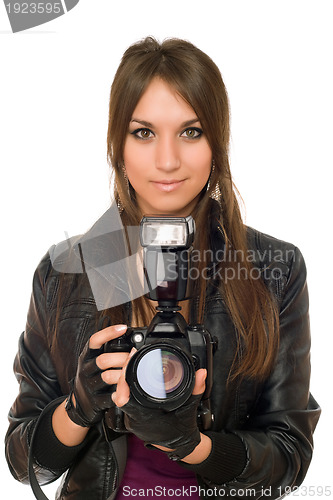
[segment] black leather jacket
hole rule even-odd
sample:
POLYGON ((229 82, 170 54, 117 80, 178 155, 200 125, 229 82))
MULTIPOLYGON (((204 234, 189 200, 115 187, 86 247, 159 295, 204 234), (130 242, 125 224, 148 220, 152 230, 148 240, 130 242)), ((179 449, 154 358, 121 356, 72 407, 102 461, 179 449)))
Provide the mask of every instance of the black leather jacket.
MULTIPOLYGON (((247 458, 244 470, 236 477, 221 485, 201 476, 199 467, 197 475, 203 499, 207 490, 207 498, 225 498, 229 494, 237 499, 236 490, 240 490, 239 498, 244 498, 244 489, 251 489, 251 498, 277 498, 284 495, 286 486, 297 486, 303 481, 311 459, 313 447, 312 436, 321 411, 309 392, 310 362, 310 344, 306 271, 302 255, 296 247, 249 228, 249 247, 266 283, 278 300, 280 311, 280 345, 275 367, 267 380, 261 384, 245 379, 240 385, 227 390, 226 381, 234 355, 235 330, 219 293, 213 287, 208 290, 204 325, 218 340, 218 349, 214 356, 214 380, 212 402, 215 419, 211 430, 218 435, 228 433, 239 437, 245 448, 247 458)), ((19 349, 15 362, 15 372, 20 385, 20 392, 9 413, 10 424, 6 437, 6 455, 11 472, 15 478, 24 483, 28 483, 27 462, 32 431, 43 417, 47 405, 58 404, 70 391, 69 381, 75 376, 78 357, 89 336, 96 331, 96 306, 89 282, 85 273, 66 274, 66 280, 70 290, 60 314, 56 342, 53 335, 60 275, 51 265, 50 254, 56 249, 52 248, 41 261, 34 276, 33 291, 26 329, 19 340, 19 349)), ((90 429, 83 447, 81 446, 66 474, 58 491, 57 499, 89 499, 104 500, 110 498, 119 478, 119 470, 125 465, 118 463, 112 443, 108 443, 102 423, 90 429)), ((54 480, 64 472, 35 463, 35 471, 40 483, 45 484, 54 480)), ((224 243, 221 231, 216 227, 212 234, 213 246, 223 248, 224 243)), ((227 454, 219 460, 228 461, 227 454)))

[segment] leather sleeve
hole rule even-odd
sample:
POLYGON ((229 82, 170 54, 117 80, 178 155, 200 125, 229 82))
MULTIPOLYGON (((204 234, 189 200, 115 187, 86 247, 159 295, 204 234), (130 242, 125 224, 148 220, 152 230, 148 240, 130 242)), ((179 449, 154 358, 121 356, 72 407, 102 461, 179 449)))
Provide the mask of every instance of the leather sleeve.
MULTIPOLYGON (((223 485, 215 485, 219 489, 224 491, 224 497, 238 489, 242 498, 246 489, 252 489, 251 498, 268 498, 276 499, 285 493, 287 486, 297 486, 302 483, 311 460, 313 448, 312 436, 320 414, 320 408, 309 392, 310 366, 310 333, 308 311, 308 294, 306 282, 306 270, 304 260, 300 252, 296 247, 282 296, 280 312, 280 345, 275 366, 264 386, 259 400, 245 427, 240 430, 233 430, 233 433, 241 439, 245 447, 247 455, 247 465, 237 478, 223 485)), ((213 488, 214 482, 205 480, 213 488)))
MULTIPOLYGON (((48 253, 42 260, 35 273, 33 281, 33 290, 27 318, 26 330, 22 334, 19 340, 19 348, 14 363, 14 371, 20 386, 19 394, 9 412, 9 427, 5 438, 6 456, 10 470, 14 477, 21 482, 28 483, 28 459, 31 436, 35 425, 44 408, 51 402, 62 396, 57 377, 50 355, 50 350, 46 338, 47 325, 46 315, 48 307, 46 292, 46 280, 51 267, 48 253)), ((34 463, 34 469, 40 483, 45 484, 56 479, 62 473, 46 469, 34 463)))

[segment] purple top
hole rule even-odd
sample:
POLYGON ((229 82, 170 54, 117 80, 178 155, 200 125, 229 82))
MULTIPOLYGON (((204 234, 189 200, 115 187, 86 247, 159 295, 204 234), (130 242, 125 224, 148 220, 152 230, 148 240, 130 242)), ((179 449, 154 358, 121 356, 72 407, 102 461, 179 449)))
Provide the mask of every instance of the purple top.
POLYGON ((134 497, 161 498, 175 497, 179 499, 191 498, 191 500, 199 500, 199 489, 195 474, 192 472, 183 468, 175 462, 169 459, 166 454, 160 451, 147 449, 139 438, 133 435, 129 435, 128 442, 128 457, 124 475, 117 495, 116 500, 122 500, 134 497))

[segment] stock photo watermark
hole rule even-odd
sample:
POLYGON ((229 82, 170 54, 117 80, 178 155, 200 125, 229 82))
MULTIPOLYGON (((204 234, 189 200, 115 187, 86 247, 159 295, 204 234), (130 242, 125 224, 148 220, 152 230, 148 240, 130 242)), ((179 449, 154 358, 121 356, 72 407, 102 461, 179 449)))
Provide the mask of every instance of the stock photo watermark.
MULTIPOLYGON (((273 487, 261 487, 259 490, 254 488, 231 488, 207 487, 195 486, 176 488, 167 488, 163 486, 156 486, 153 488, 143 488, 139 489, 128 486, 123 486, 122 491, 124 497, 133 498, 139 497, 144 498, 156 497, 167 498, 190 498, 198 495, 207 498, 237 498, 254 498, 260 495, 260 498, 271 498, 273 491, 273 487)), ((314 498, 332 496, 332 486, 303 486, 285 486, 276 488, 278 494, 280 498, 289 495, 296 497, 310 496, 314 498)))
POLYGON ((29 1, 4 0, 4 3, 13 34, 15 33, 33 28, 49 22, 73 9, 79 2, 79 0, 29 1))
MULTIPOLYGON (((109 209, 85 235, 69 238, 67 234, 65 240, 50 251, 51 262, 55 270, 61 273, 86 273, 99 311, 128 302, 144 295, 149 291, 148 283, 163 287, 173 282, 189 280, 193 282, 199 279, 210 281, 211 279, 226 283, 232 280, 254 280, 265 279, 280 282, 285 279, 284 273, 287 268, 286 263, 290 263, 295 256, 294 249, 277 249, 271 246, 262 251, 249 249, 245 251, 223 248, 200 251, 192 248, 181 250, 176 255, 170 252, 168 257, 159 260, 159 266, 143 271, 143 263, 142 248, 139 243, 139 226, 128 227, 125 231, 115 203, 109 209)), ((154 246, 154 252, 161 253, 162 249, 154 246)))

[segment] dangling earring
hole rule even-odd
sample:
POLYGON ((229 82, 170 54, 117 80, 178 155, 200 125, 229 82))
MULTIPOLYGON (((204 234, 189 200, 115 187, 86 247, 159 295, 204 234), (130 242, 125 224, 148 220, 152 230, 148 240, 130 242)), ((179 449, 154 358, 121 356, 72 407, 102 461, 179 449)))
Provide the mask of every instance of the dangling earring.
POLYGON ((126 184, 126 188, 129 195, 130 195, 129 184, 129 182, 126 169, 125 165, 123 163, 122 168, 123 176, 126 184))
MULTIPOLYGON (((127 175, 126 169, 124 164, 122 164, 121 167, 122 172, 128 194, 130 194, 129 189, 129 181, 127 175)), ((121 199, 119 194, 119 190, 117 188, 117 203, 118 209, 121 213, 124 209, 124 206, 121 199)))
MULTIPOLYGON (((210 194, 210 197, 220 203, 221 201, 221 193, 219 185, 219 183, 217 182, 214 189, 210 194)), ((209 179, 207 187, 207 190, 209 190, 211 183, 211 179, 212 175, 215 170, 215 161, 213 160, 209 179)))
POLYGON ((211 178, 213 173, 215 169, 215 163, 214 158, 212 161, 210 174, 209 177, 207 184, 206 192, 207 191, 208 191, 210 187, 211 183, 211 178))

